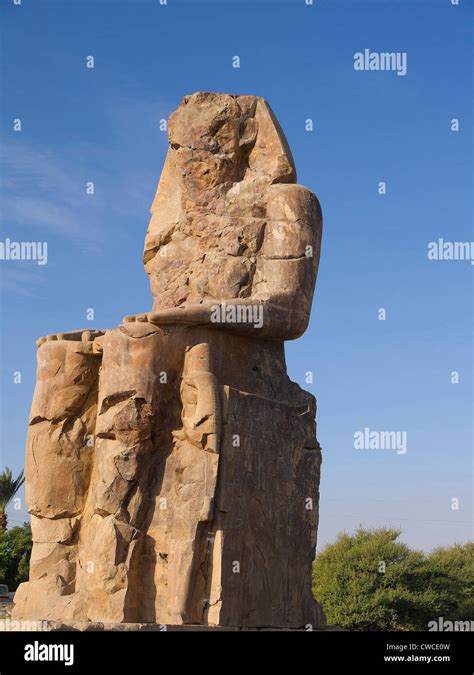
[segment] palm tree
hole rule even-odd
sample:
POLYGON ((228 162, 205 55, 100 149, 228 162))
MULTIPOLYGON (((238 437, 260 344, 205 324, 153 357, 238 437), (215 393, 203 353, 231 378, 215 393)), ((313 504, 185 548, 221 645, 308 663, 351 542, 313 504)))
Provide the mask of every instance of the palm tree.
POLYGON ((7 506, 13 498, 21 486, 24 482, 23 469, 15 480, 14 478, 13 480, 11 468, 6 467, 4 472, 0 474, 0 532, 7 530, 7 515, 5 511, 7 506))

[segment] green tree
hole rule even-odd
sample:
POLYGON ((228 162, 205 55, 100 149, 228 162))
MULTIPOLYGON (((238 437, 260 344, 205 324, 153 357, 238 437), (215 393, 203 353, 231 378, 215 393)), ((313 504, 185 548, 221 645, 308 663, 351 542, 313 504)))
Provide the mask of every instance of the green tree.
POLYGON ((29 564, 32 546, 31 528, 29 523, 24 523, 23 526, 13 528, 7 531, 0 532, 0 583, 7 584, 10 591, 16 590, 17 586, 24 581, 28 581, 29 564))
POLYGON ((430 555, 415 551, 397 540, 400 534, 400 530, 385 528, 371 530, 359 528, 354 535, 343 533, 316 558, 313 570, 313 592, 325 611, 329 622, 351 630, 426 630, 429 621, 442 616, 446 619, 457 620, 472 618, 472 605, 469 600, 469 587, 473 585, 472 552, 468 545, 436 550, 430 555), (469 572, 469 557, 471 561, 471 568, 469 572))
POLYGON ((433 576, 431 586, 438 590, 439 586, 444 590, 444 603, 440 610, 439 615, 451 620, 472 620, 474 616, 474 543, 470 542, 464 545, 456 544, 450 547, 444 548, 440 547, 433 550, 428 557, 429 568, 433 576))
POLYGON ((7 530, 7 519, 6 508, 24 482, 23 469, 20 473, 17 478, 13 479, 11 468, 6 467, 4 472, 0 473, 0 532, 7 530))

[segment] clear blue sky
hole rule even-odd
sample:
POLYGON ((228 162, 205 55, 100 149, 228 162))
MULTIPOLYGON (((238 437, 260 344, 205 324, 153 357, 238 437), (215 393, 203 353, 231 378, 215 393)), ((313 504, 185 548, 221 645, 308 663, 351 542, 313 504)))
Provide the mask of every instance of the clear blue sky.
MULTIPOLYGON (((311 7, 303 1, 205 1, 113 0, 22 0, 21 6, 1 0, 1 101, 2 181, 1 240, 48 241, 48 263, 2 261, 1 465, 23 468, 28 415, 35 381, 36 337, 65 329, 115 327, 123 315, 151 309, 151 296, 141 257, 149 210, 168 144, 158 122, 175 109, 183 95, 200 90, 262 95, 269 100, 291 144, 300 181, 318 195, 325 215, 322 256, 310 328, 301 339, 287 345, 289 376, 318 397, 318 435, 324 454, 321 489, 320 546, 357 526, 400 526, 406 543, 423 549, 465 541, 471 536, 472 360, 472 276, 474 268, 468 261, 427 261, 427 243, 432 240, 467 241, 472 239, 471 81, 470 76, 472 3, 465 0, 453 7, 450 0, 315 0, 311 7), (408 53, 407 76, 390 72, 356 72, 353 67, 353 53, 364 50, 408 53), (373 430, 400 430, 408 433, 408 452, 354 450, 354 433, 367 427, 373 430), (460 119, 460 132, 451 132, 451 118, 460 119), (14 118, 22 119, 22 132, 11 130, 14 118), (95 182, 95 196, 86 195, 85 184, 95 182), (86 321, 86 308, 95 309, 95 322, 86 321), (386 181, 387 195, 378 194, 378 181, 386 181), (85 68, 88 55, 95 56, 95 69, 85 68), (386 308, 387 321, 378 321, 378 308, 386 308), (13 371, 21 371, 22 384, 13 384, 13 371), (451 371, 459 371, 460 384, 451 384, 451 371), (305 372, 314 372, 314 384, 305 384, 305 372), (305 131, 306 119, 313 118, 314 132, 305 131), (240 56, 241 68, 232 68, 232 56, 240 56), (459 510, 451 510, 451 498, 459 498, 459 510)), ((12 525, 21 520, 21 514, 10 509, 12 525)))

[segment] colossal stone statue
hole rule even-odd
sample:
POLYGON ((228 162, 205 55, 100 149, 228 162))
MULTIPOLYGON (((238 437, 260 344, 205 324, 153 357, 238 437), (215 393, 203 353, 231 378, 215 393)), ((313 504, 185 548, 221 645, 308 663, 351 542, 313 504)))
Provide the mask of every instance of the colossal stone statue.
POLYGON ((27 444, 27 493, 34 542, 29 580, 17 590, 13 618, 41 619, 69 623, 106 622, 233 627, 239 629, 325 627, 325 619, 311 592, 311 567, 316 545, 321 454, 315 431, 316 399, 287 378, 283 340, 299 337, 307 328, 319 259, 322 214, 316 196, 296 182, 295 168, 286 140, 268 104, 259 97, 201 93, 185 97, 169 122, 170 146, 153 204, 143 257, 154 301, 151 313, 128 316, 120 327, 105 331, 80 331, 51 335, 38 341, 38 369, 27 444))

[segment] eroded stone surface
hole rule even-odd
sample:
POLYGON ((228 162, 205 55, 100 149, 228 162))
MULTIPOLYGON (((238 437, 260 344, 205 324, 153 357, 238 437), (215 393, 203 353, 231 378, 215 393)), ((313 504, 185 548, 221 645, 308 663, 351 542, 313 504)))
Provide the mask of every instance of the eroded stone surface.
MULTIPOLYGON (((151 211, 152 215, 145 242, 144 260, 154 298, 152 321, 201 321, 212 306, 222 302, 242 304, 263 304, 264 324, 258 328, 259 334, 275 339, 292 339, 302 334, 307 327, 320 253, 321 227, 321 210, 317 199, 307 188, 295 184, 296 174, 292 157, 285 138, 267 102, 259 97, 222 95, 199 93, 185 98, 169 122, 170 147, 151 211)), ((234 324, 230 329, 246 332, 247 324, 234 324)))
POLYGON ((26 475, 34 544, 29 581, 17 590, 13 618, 47 620, 76 625, 125 624, 220 626, 247 629, 325 627, 324 616, 311 594, 311 566, 316 543, 321 452, 315 435, 315 399, 287 378, 283 340, 297 337, 307 326, 319 258, 321 219, 319 204, 310 191, 297 185, 291 152, 267 103, 260 97, 198 94, 185 98, 170 120, 170 148, 153 205, 144 256, 154 298, 153 312, 130 317, 115 330, 57 333, 38 340, 38 369, 28 437, 26 475), (228 312, 215 321, 215 306, 228 312))

